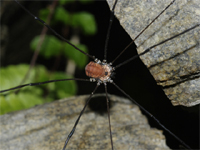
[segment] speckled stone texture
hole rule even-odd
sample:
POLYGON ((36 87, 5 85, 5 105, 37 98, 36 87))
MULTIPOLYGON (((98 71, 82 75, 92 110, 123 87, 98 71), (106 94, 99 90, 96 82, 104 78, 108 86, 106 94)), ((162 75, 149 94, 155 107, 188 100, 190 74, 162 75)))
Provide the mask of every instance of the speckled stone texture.
MULTIPOLYGON (((152 49, 151 51, 140 57, 155 79, 158 85, 162 86, 165 93, 171 101, 173 105, 183 105, 188 107, 196 105, 200 103, 200 25, 194 29, 178 37, 152 49)), ((200 0, 176 0, 143 34, 135 41, 137 47, 138 53, 142 53, 146 49, 164 40, 180 33, 200 23, 200 0)), ((172 0, 119 0, 116 6, 115 13, 116 17, 119 19, 120 23, 133 40, 134 39, 172 0)), ((108 0, 109 4, 112 6, 114 0, 108 0)))
MULTIPOLYGON (((42 105, 29 109, 0 116, 0 136, 1 134, 0 143, 0 150, 60 150, 63 146, 67 136, 70 132, 73 126, 89 95, 86 95, 62 100, 47 104, 42 105)), ((156 149, 161 150, 169 149, 165 143, 165 138, 162 133, 163 132, 156 129, 151 129, 145 117, 141 113, 138 107, 130 103, 129 100, 110 95, 110 99, 113 103, 113 107, 110 109, 113 136, 114 148, 120 150, 129 150, 148 149, 154 150, 156 149)), ((101 115, 92 111, 87 108, 84 114, 81 118, 76 130, 72 138, 69 142, 67 149, 70 150, 74 149, 75 150, 79 149, 83 150, 94 149, 111 149, 110 138, 108 127, 108 119, 106 113, 101 115)))

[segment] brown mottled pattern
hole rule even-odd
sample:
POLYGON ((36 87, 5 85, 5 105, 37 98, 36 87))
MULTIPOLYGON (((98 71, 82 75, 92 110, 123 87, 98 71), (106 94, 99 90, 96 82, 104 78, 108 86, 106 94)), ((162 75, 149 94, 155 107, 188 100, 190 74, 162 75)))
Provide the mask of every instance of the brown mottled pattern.
POLYGON ((104 76, 105 74, 105 72, 101 65, 91 61, 85 68, 86 75, 93 78, 99 78, 104 76))

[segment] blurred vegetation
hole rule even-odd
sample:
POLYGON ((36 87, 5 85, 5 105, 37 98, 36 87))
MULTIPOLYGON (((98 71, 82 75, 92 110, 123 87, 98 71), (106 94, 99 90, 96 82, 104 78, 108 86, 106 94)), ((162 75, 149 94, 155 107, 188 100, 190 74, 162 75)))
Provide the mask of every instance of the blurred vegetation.
MULTIPOLYGON (((55 99, 60 99, 66 97, 72 96, 72 95, 76 94, 77 89, 75 81, 60 81, 62 82, 57 82, 53 83, 40 85, 38 86, 27 87, 21 88, 16 94, 14 91, 10 91, 6 93, 1 94, 0 97, 0 106, 1 114, 7 113, 7 112, 19 110, 28 108, 32 107, 36 105, 42 104, 46 102, 50 102, 54 100, 55 99)), ((0 90, 9 89, 9 88, 18 86, 24 77, 26 73, 29 68, 29 65, 25 64, 22 64, 18 65, 11 65, 5 68, 1 68, 0 72, 1 76, 1 85, 0 90)), ((40 65, 42 66, 37 66, 33 68, 30 74, 25 83, 25 84, 29 83, 33 83, 55 79, 73 78, 72 77, 62 72, 54 72, 51 76, 44 66, 40 65)))
MULTIPOLYGON (((63 81, 59 82, 51 83, 37 86, 30 86, 22 88, 18 91, 14 90, 0 94, 0 114, 4 114, 10 112, 29 108, 46 102, 50 102, 59 99, 64 98, 75 95, 77 91, 77 86, 75 81, 63 81)), ((75 12, 71 13, 66 10, 64 6, 75 2, 72 0, 68 1, 61 0, 56 7, 54 13, 52 17, 50 26, 60 23, 75 30, 78 29, 82 34, 86 36, 95 34, 97 30, 96 27, 96 23, 93 15, 89 13, 85 12, 75 12)), ((71 46, 65 42, 60 40, 55 36, 50 35, 46 35, 41 47, 39 55, 41 55, 47 59, 57 56, 61 55, 73 61, 79 69, 83 69, 88 62, 88 58, 83 54, 76 50, 71 46)), ((18 86, 21 83, 29 69, 29 64, 21 64, 19 65, 11 65, 0 69, 0 84, 1 82, 0 90, 3 90, 18 86)), ((64 72, 50 72, 42 65, 34 66, 26 80, 23 84, 40 82, 59 79, 74 78, 64 72)), ((44 9, 40 10, 39 15, 40 18, 45 21, 48 16, 50 12, 49 7, 44 9)), ((30 42, 30 49, 35 51, 40 39, 38 35, 30 42)), ((87 46, 83 44, 73 44, 85 52, 88 52, 87 46)), ((90 3, 92 1, 84 0, 80 0, 79 3, 86 4, 90 3)))

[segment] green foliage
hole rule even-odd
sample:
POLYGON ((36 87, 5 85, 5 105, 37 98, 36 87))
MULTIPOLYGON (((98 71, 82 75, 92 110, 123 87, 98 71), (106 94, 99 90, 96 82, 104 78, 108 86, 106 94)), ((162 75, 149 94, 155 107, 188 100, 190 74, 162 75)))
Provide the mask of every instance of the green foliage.
MULTIPOLYGON (((95 21, 95 17, 90 13, 86 12, 79 12, 71 13, 66 10, 63 6, 63 4, 66 2, 64 1, 60 1, 62 5, 57 6, 55 10, 54 9, 54 14, 52 19, 51 20, 51 24, 55 25, 55 24, 59 22, 64 24, 65 25, 75 29, 75 28, 79 28, 85 36, 86 35, 94 35, 97 31, 97 26, 95 21)), ((49 8, 45 8, 45 9, 40 10, 39 17, 46 22, 48 20, 46 20, 50 12, 49 8)), ((91 1, 78 1, 84 4, 87 4, 91 1)))
MULTIPOLYGON (((62 49, 62 41, 61 41, 54 36, 45 36, 45 38, 41 46, 40 50, 40 54, 44 56, 45 58, 49 58, 60 54, 62 49)), ((40 36, 36 36, 31 42, 30 46, 32 50, 36 50, 38 43, 39 45, 40 40, 40 36)))
POLYGON ((70 25, 70 16, 69 12, 66 11, 63 7, 59 6, 60 7, 57 7, 54 13, 54 17, 52 21, 59 22, 61 22, 65 24, 66 25, 70 25))
MULTIPOLYGON (((79 29, 85 35, 94 35, 97 31, 95 19, 93 15, 89 13, 85 12, 79 12, 71 13, 67 11, 64 7, 64 5, 72 4, 76 1, 61 1, 63 0, 59 1, 59 4, 54 11, 53 17, 51 20, 51 24, 56 25, 54 24, 60 23, 64 24, 67 27, 73 28, 73 30, 79 29)), ((88 61, 87 57, 83 54, 82 54, 71 46, 65 42, 58 39, 54 36, 52 36, 46 35, 43 43, 41 47, 40 54, 41 55, 48 59, 54 56, 62 55, 66 56, 66 58, 73 60, 79 69, 84 69, 84 68, 88 61)), ((45 8, 45 9, 40 10, 39 16, 45 21, 48 16, 50 12, 49 8, 45 8)), ((40 36, 36 36, 32 41, 30 46, 32 50, 36 50, 37 46, 38 45, 40 41, 40 36)), ((75 45, 82 50, 88 54, 88 50, 86 45, 82 44, 73 44, 75 45)), ((78 1, 82 4, 87 4, 93 1, 89 0, 86 0, 88 1, 78 1)))
POLYGON ((92 14, 85 12, 78 12, 80 13, 75 13, 72 18, 72 26, 77 27, 78 27, 82 30, 85 35, 92 35, 96 33, 97 29, 96 30, 96 25, 94 17, 92 14))
MULTIPOLYGON (((0 114, 4 114, 10 112, 29 108, 46 102, 50 102, 54 100, 68 97, 76 94, 77 88, 75 81, 62 81, 53 83, 49 83, 44 85, 34 86, 21 88, 17 93, 16 90, 6 92, 0 95, 0 114)), ((95 19, 93 15, 89 13, 85 12, 69 12, 65 9, 65 5, 73 5, 75 1, 71 0, 67 1, 65 0, 61 0, 56 7, 51 20, 51 25, 64 24, 62 25, 69 29, 80 31, 85 35, 93 35, 97 32, 95 19)), ((46 35, 44 40, 41 46, 40 53, 43 56, 48 59, 56 56, 61 55, 66 57, 66 59, 70 59, 74 61, 78 68, 83 69, 88 61, 88 58, 83 54, 76 50, 71 46, 65 42, 59 39, 55 36, 46 35)), ((18 86, 20 85, 27 72, 29 69, 29 65, 21 64, 22 65, 9 66, 5 68, 0 68, 0 76, 1 74, 0 83, 1 83, 0 90, 3 90, 18 86)), ((35 83, 44 81, 60 79, 74 78, 61 72, 49 73, 45 67, 40 65, 33 68, 30 73, 24 84, 29 83, 35 83)), ((44 9, 40 10, 39 17, 46 22, 46 20, 50 12, 49 7, 44 9)), ((39 35, 32 40, 30 46, 32 50, 36 50, 40 40, 39 35)), ((82 44, 73 44, 85 52, 88 53, 86 45, 82 44)), ((91 2, 88 0, 79 0, 80 5, 84 4, 88 4, 91 2)))
MULTIPOLYGON (((76 49, 68 44, 64 43, 64 50, 65 56, 73 60, 74 60, 75 64, 76 62, 77 67, 81 68, 79 69, 84 69, 84 68, 86 65, 88 61, 88 57, 85 55, 76 50, 74 50, 76 49)), ((87 51, 87 47, 85 45, 79 44, 78 45, 74 45, 76 46, 80 49, 85 52, 89 52, 87 51)))
MULTIPOLYGON (((78 51, 73 47, 67 43, 59 40, 53 36, 48 36, 50 35, 46 36, 45 37, 44 42, 43 42, 40 50, 40 54, 44 56, 45 58, 49 58, 61 54, 59 55, 63 54, 68 58, 73 60, 79 69, 84 69, 85 65, 87 64, 88 60, 87 56, 83 54, 78 51)), ((32 50, 36 50, 37 45, 39 44, 40 36, 36 36, 32 41, 30 45, 32 50)), ((77 47, 83 51, 87 53, 88 51, 86 46, 82 44, 73 44, 77 47)))
MULTIPOLYGON (((57 97, 60 99, 65 97, 69 97, 75 95, 77 90, 77 85, 76 87, 75 81, 71 80, 70 81, 66 81, 56 82, 53 84, 48 84, 49 88, 50 88, 50 92, 54 92, 52 91, 57 90, 56 94, 55 92, 56 96, 57 97)), ((67 78, 73 78, 72 76, 68 75, 66 75, 60 72, 58 72, 54 73, 51 77, 50 80, 62 79, 67 78)))
MULTIPOLYGON (((25 88, 20 89, 20 91, 16 93, 12 91, 10 92, 4 93, 0 95, 0 114, 4 114, 13 111, 30 108, 30 107, 52 101, 56 99, 59 99, 71 96, 76 94, 77 88, 75 81, 62 81, 60 82, 50 83, 45 85, 28 87, 23 87, 25 88)), ((20 65, 15 65, 9 66, 5 68, 1 68, 0 72, 1 76, 0 81, 1 83, 0 90, 8 89, 9 88, 18 86, 24 77, 27 71, 28 71, 29 65, 22 64, 20 65)), ((29 76, 25 84, 28 83, 33 82, 33 83, 45 81, 55 79, 59 79, 74 78, 61 72, 57 72, 53 74, 49 75, 49 74, 44 66, 37 66, 31 71, 29 76)))

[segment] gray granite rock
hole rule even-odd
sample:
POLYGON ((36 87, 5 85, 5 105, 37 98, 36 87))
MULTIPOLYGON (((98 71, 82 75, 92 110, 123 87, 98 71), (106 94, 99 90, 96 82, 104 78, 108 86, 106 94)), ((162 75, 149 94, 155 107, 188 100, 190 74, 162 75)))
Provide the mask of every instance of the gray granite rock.
MULTIPOLYGON (((0 139, 0 150, 60 150, 63 146, 67 136, 71 130, 78 116, 84 105, 88 95, 59 100, 52 103, 42 105, 29 109, 0 116, 0 133, 1 137, 0 139)), ((131 104, 129 100, 110 95, 110 98, 113 103, 113 106, 110 111, 111 113, 111 122, 113 135, 114 149, 130 149, 128 150, 136 149, 170 149, 166 146, 165 139, 162 133, 163 132, 156 129, 151 129, 145 117, 141 113, 137 105, 131 104)), ((99 114, 94 112, 87 108, 78 125, 75 133, 69 142, 67 149, 111 149, 110 138, 108 127, 108 123, 107 114, 99 114)))
MULTIPOLYGON (((176 38, 154 48, 151 51, 140 57, 155 79, 158 85, 162 86, 165 93, 171 101, 173 105, 183 105, 188 107, 196 105, 200 103, 200 25, 198 27, 181 35, 176 38)), ((200 0, 177 0, 135 41, 139 55, 146 49, 162 41, 180 33, 200 23, 200 0)), ((115 13, 116 17, 119 19, 120 23, 133 40, 134 39, 172 0, 119 0, 116 6, 115 13)), ((108 0, 109 4, 112 6, 114 0, 108 0)))

